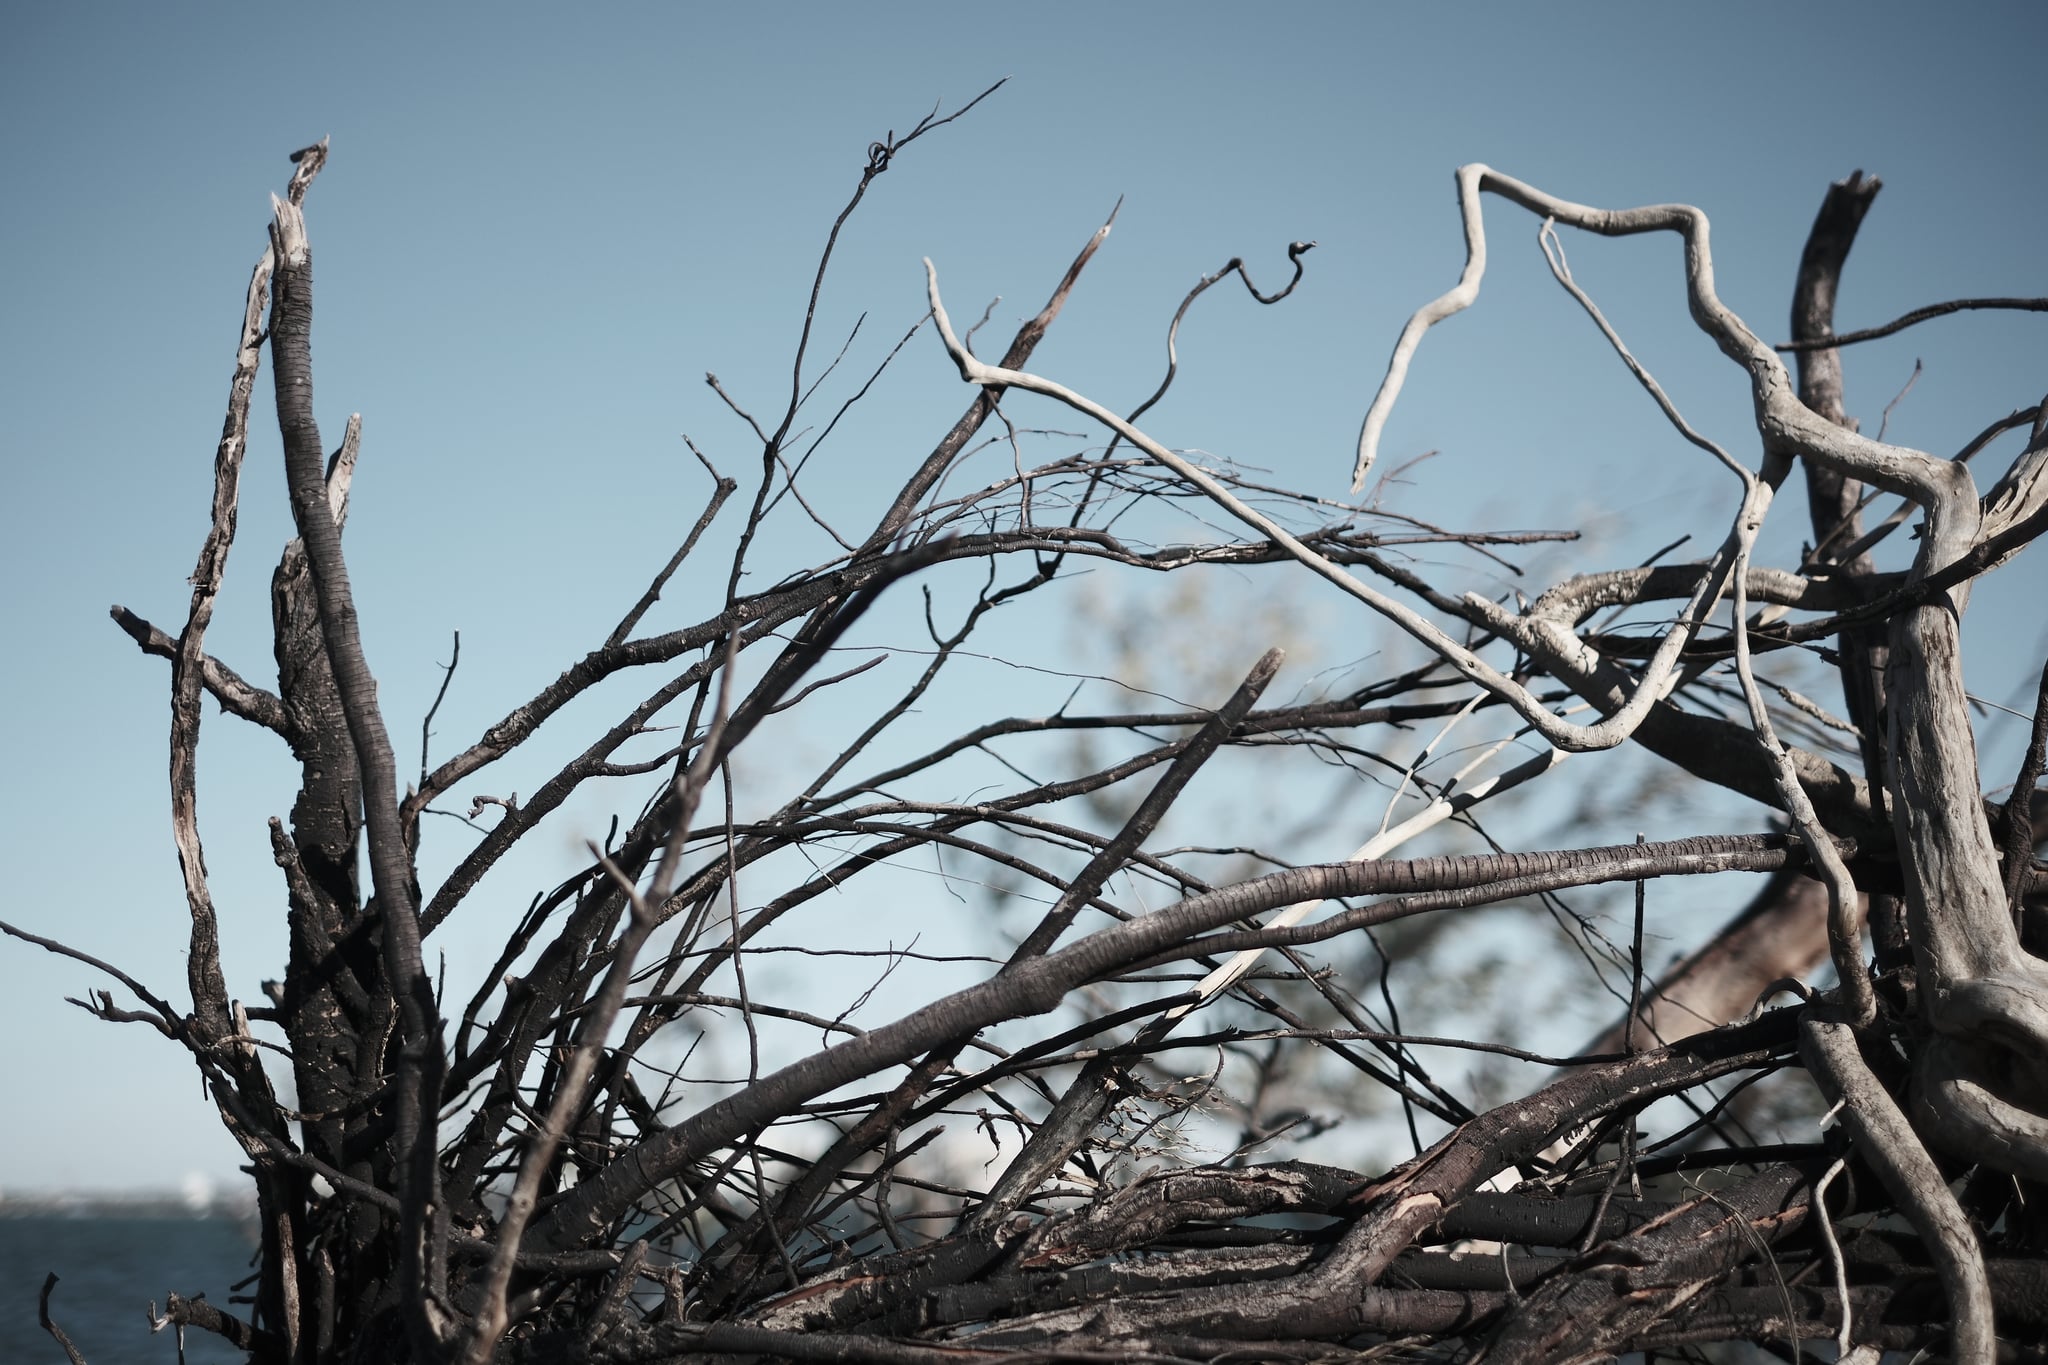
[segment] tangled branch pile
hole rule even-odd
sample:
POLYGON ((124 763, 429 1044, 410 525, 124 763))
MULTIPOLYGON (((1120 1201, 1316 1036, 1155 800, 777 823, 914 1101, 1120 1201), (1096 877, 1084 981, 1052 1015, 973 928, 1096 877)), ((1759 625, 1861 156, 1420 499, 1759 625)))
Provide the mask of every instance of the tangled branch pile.
MULTIPOLYGON (((717 610, 660 634, 640 625, 743 483, 721 474, 688 539, 599 647, 405 789, 360 636, 341 542, 361 428, 329 456, 314 417, 306 195, 328 148, 303 151, 253 280, 189 617, 175 635, 116 608, 136 644, 172 664, 172 809, 191 920, 187 1008, 103 963, 136 999, 87 1002, 102 1019, 144 1022, 187 1051, 255 1172, 263 1241, 246 1314, 174 1298, 167 1319, 223 1332, 261 1362, 659 1360, 716 1356, 863 1361, 1579 1359, 1721 1341, 1931 1350, 1978 1363, 2048 1340, 2048 983, 2031 812, 2045 724, 2009 797, 1982 794, 1957 645, 1971 588, 2048 527, 2048 408, 2002 417, 1951 460, 1867 438, 1845 414, 1831 324, 1837 277, 1878 182, 1854 176, 1830 189, 1801 266, 1792 343, 1773 350, 1717 298, 1705 215, 1692 208, 1590 209, 1475 165, 1458 173, 1469 260, 1458 286, 1410 320, 1363 426, 1359 486, 1429 327, 1479 298, 1488 196, 1540 219, 1551 268, 1682 434, 1730 471, 1725 534, 1705 561, 1583 573, 1508 605, 1424 580, 1399 547, 1434 542, 1489 556, 1501 541, 1267 485, 1159 444, 1140 423, 1029 367, 1109 228, 1098 231, 994 365, 969 351, 928 265, 930 323, 966 383, 966 406, 867 531, 809 569, 777 560, 770 516, 817 516, 797 491, 817 284, 780 415, 751 423, 761 451, 717 610), (989 616, 1081 563, 1162 574, 1221 564, 1320 577, 1414 640, 1426 662, 1340 694, 1262 708, 1277 650, 1204 708, 998 718, 938 743, 915 731, 918 704, 989 616), (1774 874, 1723 938, 1659 983, 1630 961, 1625 1021, 1529 1095, 1487 1108, 1430 1072, 1424 1046, 1368 1004, 1370 954, 1323 962, 1380 926, 1579 887, 1741 870, 1774 874), (1248 874, 1243 857, 1147 845, 1194 778, 1218 755, 1311 751, 1362 764, 1374 727, 1449 723, 1499 717, 1534 757, 1433 783, 1349 860, 1248 874), (930 860, 1035 893, 1032 916, 968 983, 862 1028, 747 969, 770 944, 805 944, 804 915, 930 860), (1634 743, 1687 774, 1782 811, 1784 830, 1562 851, 1395 858, 1400 845, 1579 754, 1634 743), (264 1006, 243 1007, 224 978, 195 805, 202 697, 289 744, 303 774, 289 820, 271 822, 291 957, 264 1006), (1189 1110, 1169 1054, 1198 1046, 1225 1055, 1245 1095, 1303 1067, 1337 1068, 1446 1135, 1389 1170, 1261 1159, 1277 1110, 1246 1100, 1222 1155, 1139 1164, 1144 1125, 1189 1110), (1693 319, 1744 376, 1754 401, 1754 448, 1729 452, 1693 431, 1572 277, 1557 233, 1676 235, 1693 319), (857 695, 830 659, 880 599, 951 571, 981 583, 902 690, 869 712, 841 702, 837 752, 782 791, 734 783, 733 757, 811 694, 857 695), (267 339, 298 535, 274 570, 275 690, 207 652, 205 637, 230 552, 251 397, 267 339), (522 918, 465 1002, 428 973, 430 942, 504 857, 582 790, 640 774, 659 789, 522 918), (601 683, 638 676, 646 693, 527 797, 478 802, 474 839, 448 876, 421 884, 422 817, 601 683), (1734 1082, 1804 1069, 1841 1119, 1806 1142, 1743 1142, 1720 1123, 1734 1082), (1771 658, 1804 641, 1833 641, 1846 715, 1766 696, 1771 658), (1815 547, 1795 566, 1754 564, 1756 533, 1793 475, 1805 481, 1815 547), (1101 443, 1031 466, 1017 421, 1058 404, 1107 431, 1101 443), (936 1135, 949 1115, 1010 1135, 1004 1162, 979 1169, 936 1135), (714 1082, 671 1042, 726 1038, 748 1074, 714 1082), (1969 459, 2012 430, 2026 445, 1981 495, 1969 459), (1239 531, 1153 542, 1138 534, 1191 510, 1239 531), (1869 551, 1917 514, 1911 566, 1879 573, 1869 551), (969 492, 946 476, 987 447, 1015 464, 969 492), (1681 603, 1653 639, 1595 618, 1681 603), (967 791, 960 763, 1000 758, 1004 785, 967 791), (1834 988, 1770 987, 1830 956, 1834 988), (1111 761, 1075 764, 1081 735, 1120 745, 1111 761), (1867 530, 1861 509, 1882 493, 1900 510, 1867 530)), ((949 118, 873 146, 846 214, 908 146, 949 118)), ((1263 294, 1236 259, 1187 298, 1235 273, 1262 305, 1293 292, 1312 244, 1294 243, 1287 287, 1263 294)))

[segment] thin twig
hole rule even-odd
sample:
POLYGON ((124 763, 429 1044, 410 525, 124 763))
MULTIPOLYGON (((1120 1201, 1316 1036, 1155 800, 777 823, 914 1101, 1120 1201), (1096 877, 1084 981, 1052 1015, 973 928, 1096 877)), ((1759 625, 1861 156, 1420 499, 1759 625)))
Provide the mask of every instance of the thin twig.
POLYGON ((682 439, 696 457, 713 477, 714 489, 711 498, 683 542, 636 602, 607 636, 603 648, 614 649, 624 642, 645 614, 659 598, 668 581, 687 558, 726 501, 738 487, 737 481, 721 474, 685 434, 682 439))
MULTIPOLYGON (((1380 613, 1471 680, 1504 700, 1556 747, 1574 751, 1606 750, 1625 741, 1661 696, 1675 661, 1723 590, 1725 571, 1707 572, 1691 606, 1665 638, 1631 698, 1599 724, 1579 727, 1559 720, 1518 682, 1503 674, 1413 609, 1368 587, 1262 513, 1235 496, 1210 473, 1163 446, 1108 409, 1059 384, 1022 372, 983 364, 961 349, 940 299, 935 268, 926 260, 928 293, 943 341, 966 381, 989 388, 1020 388, 1059 400, 1104 424, 1188 481, 1232 515, 1271 538, 1312 571, 1380 613)), ((1485 599, 1468 595, 1465 603, 1475 611, 1498 613, 1485 599)))
POLYGON ((1778 343, 1771 349, 1785 353, 1838 348, 1888 336, 1924 321, 1960 311, 1984 309, 2030 311, 2048 311, 2048 298, 1997 297, 1959 299, 1922 307, 1880 326, 1801 342, 1778 343))
POLYGON ((429 770, 429 746, 432 722, 444 700, 459 662, 460 634, 458 630, 453 632, 450 661, 444 668, 441 682, 433 702, 423 717, 421 727, 420 785, 424 786, 429 770))

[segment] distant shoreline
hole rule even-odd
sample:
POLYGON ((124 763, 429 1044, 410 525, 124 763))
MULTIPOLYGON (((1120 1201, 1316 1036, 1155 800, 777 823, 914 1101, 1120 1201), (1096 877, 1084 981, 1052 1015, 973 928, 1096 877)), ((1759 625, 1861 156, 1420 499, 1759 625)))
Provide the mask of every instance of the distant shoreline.
POLYGON ((0 1194, 0 1219, 45 1218, 100 1218, 253 1221, 256 1211, 254 1196, 237 1193, 212 1195, 202 1200, 174 1192, 119 1194, 84 1192, 0 1194))

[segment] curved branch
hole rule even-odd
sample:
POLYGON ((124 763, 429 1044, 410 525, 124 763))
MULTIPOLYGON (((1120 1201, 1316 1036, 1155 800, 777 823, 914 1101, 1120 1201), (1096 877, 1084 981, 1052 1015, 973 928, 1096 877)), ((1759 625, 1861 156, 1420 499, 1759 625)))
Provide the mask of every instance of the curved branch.
MULTIPOLYGON (((1969 592, 1961 585, 1892 617, 1890 636, 1890 793, 1924 1016, 1935 1031, 1965 1041, 1982 1022, 1975 996, 1980 989, 1998 997, 2001 1042, 1979 1046, 2048 1053, 2048 968, 2020 951, 1979 793, 1978 768, 1960 662, 1958 626, 1969 592)), ((1609 211, 1562 200, 1476 163, 1459 169, 1460 203, 1468 240, 1468 262, 1458 287, 1412 317, 1373 408, 1392 402, 1413 349, 1429 326, 1475 299, 1486 257, 1479 193, 1490 191, 1533 213, 1607 236, 1670 230, 1683 238, 1688 301, 1694 320, 1749 377, 1756 422, 1768 459, 1765 476, 1781 476, 1795 457, 1909 497, 1926 510, 1925 532, 1908 584, 1922 584, 1963 564, 1990 564, 1990 542, 2033 531, 2048 505, 2035 503, 2041 460, 2023 459, 1995 529, 1987 521, 1968 468, 1909 448, 1884 444, 1838 426, 1800 402, 1782 362, 1715 294, 1707 215, 1685 204, 1609 211)), ((1996 1099, 2019 1131, 2026 1111, 1996 1099)), ((1361 450, 1361 465, 1370 464, 1370 447, 1361 450)))
MULTIPOLYGON (((1412 609, 1368 587, 1224 487, 1214 476, 1156 441, 1118 415, 1064 386, 1025 372, 987 365, 970 354, 956 337, 939 294, 935 266, 925 260, 928 294, 941 338, 965 381, 989 388, 1020 388, 1055 399, 1097 420, 1196 487, 1233 516, 1271 538, 1312 571, 1380 613, 1472 681, 1502 699, 1556 747, 1577 753, 1611 748, 1625 741, 1671 681, 1673 664, 1720 593, 1727 557, 1720 559, 1721 571, 1705 575, 1691 608, 1671 630, 1628 703, 1594 726, 1579 726, 1561 720, 1528 691, 1412 609)), ((1469 596, 1466 604, 1478 611, 1491 604, 1469 596)))
POLYGON ((1990 310, 2048 311, 2048 298, 2000 297, 1981 297, 1952 300, 1919 308, 1883 325, 1835 336, 1776 344, 1773 349, 1784 354, 1836 348, 1889 336, 1926 320, 1966 310, 1990 310))
POLYGON ((1889 1093, 1872 1076, 1847 1025, 1808 1018, 1801 1028, 1801 1051, 1816 1082, 1830 1099, 1845 1102, 1843 1118, 1866 1156, 1938 1262, 1952 1314, 1951 1357, 1964 1365, 1988 1365, 1997 1358, 1990 1288, 1975 1233, 1952 1192, 1889 1093))
POLYGON ((1294 274, 1283 288, 1270 295, 1262 293, 1252 281, 1241 257, 1232 257, 1220 271, 1202 277, 1184 298, 1170 322, 1166 345, 1168 365, 1160 384, 1150 396, 1129 414, 1126 420, 1134 423, 1163 397, 1175 380, 1178 368, 1177 342, 1178 330, 1190 308, 1200 295, 1229 274, 1236 273, 1254 299, 1262 305, 1276 304, 1290 295, 1301 280, 1304 272, 1302 256, 1318 244, 1314 241, 1296 241, 1289 244, 1287 253, 1294 274))
POLYGON ((1624 210, 1605 210, 1560 199, 1475 162, 1457 171, 1460 207, 1467 240, 1467 263, 1457 286, 1410 317, 1369 410, 1353 481, 1356 487, 1375 459, 1381 430, 1402 387, 1410 360, 1427 329, 1476 301, 1486 265, 1485 229, 1479 194, 1492 192, 1537 215, 1605 236, 1628 236, 1651 232, 1675 232, 1685 241, 1688 302, 1695 321, 1729 358, 1749 372, 1758 425, 1768 450, 1819 459, 1851 475, 1909 497, 1929 509, 1936 568, 1966 547, 1975 530, 1974 497, 1966 471, 1915 450, 1883 444, 1833 426, 1800 404, 1782 362, 1715 293, 1707 216, 1689 205, 1657 205, 1624 210), (1964 490, 1970 489, 1969 508, 1962 507, 1964 490))

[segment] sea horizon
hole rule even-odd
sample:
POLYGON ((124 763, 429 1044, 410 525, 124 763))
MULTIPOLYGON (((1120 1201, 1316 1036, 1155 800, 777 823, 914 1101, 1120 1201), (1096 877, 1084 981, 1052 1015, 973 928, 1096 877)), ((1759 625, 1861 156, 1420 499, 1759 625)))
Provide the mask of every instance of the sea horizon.
MULTIPOLYGON (((48 1275, 59 1277, 50 1299, 51 1314, 90 1365, 167 1365, 180 1359, 176 1328, 151 1332, 152 1308, 160 1313, 168 1293, 200 1298, 244 1318, 251 1311, 236 1289, 252 1272, 257 1240, 253 1198, 216 1190, 196 1201, 188 1190, 148 1191, 65 1190, 0 1192, 0 1360, 12 1365, 67 1365, 63 1348, 38 1323, 38 1302, 48 1275)), ((245 1354, 208 1332, 185 1330, 183 1358, 191 1365, 225 1365, 246 1360, 245 1354)))

